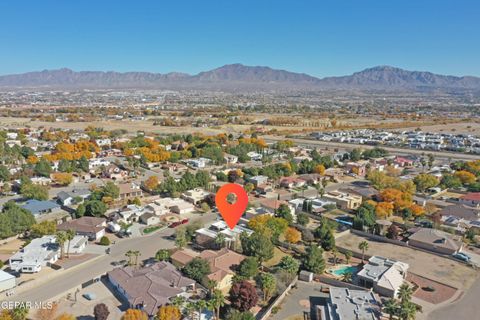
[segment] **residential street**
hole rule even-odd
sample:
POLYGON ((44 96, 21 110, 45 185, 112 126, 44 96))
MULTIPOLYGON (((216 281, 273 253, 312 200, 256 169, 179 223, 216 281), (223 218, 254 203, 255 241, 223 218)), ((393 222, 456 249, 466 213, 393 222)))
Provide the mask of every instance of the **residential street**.
MULTIPOLYGON (((118 240, 115 245, 111 246, 111 253, 91 262, 88 262, 71 270, 61 271, 59 275, 53 279, 25 292, 15 295, 5 300, 2 296, 2 300, 15 301, 46 301, 59 295, 94 278, 104 274, 113 269, 112 262, 122 260, 126 260, 125 253, 129 250, 139 250, 142 254, 139 260, 144 260, 153 257, 156 252, 160 249, 167 248, 171 248, 175 245, 172 240, 167 240, 166 237, 174 233, 174 229, 166 229, 148 236, 118 240)), ((191 220, 194 221, 200 221, 205 224, 214 221, 218 215, 210 213, 191 220)))

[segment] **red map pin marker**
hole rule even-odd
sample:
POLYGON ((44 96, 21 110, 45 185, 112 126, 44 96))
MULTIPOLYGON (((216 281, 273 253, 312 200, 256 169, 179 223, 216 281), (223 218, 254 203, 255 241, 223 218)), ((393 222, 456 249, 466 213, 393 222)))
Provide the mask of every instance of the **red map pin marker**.
POLYGON ((248 204, 248 196, 246 192, 241 185, 230 183, 224 185, 217 191, 215 199, 216 205, 223 218, 226 222, 230 229, 234 229, 238 222, 240 218, 243 214, 248 204), (236 203, 230 204, 227 200, 227 196, 230 194, 234 194, 236 197, 236 203))

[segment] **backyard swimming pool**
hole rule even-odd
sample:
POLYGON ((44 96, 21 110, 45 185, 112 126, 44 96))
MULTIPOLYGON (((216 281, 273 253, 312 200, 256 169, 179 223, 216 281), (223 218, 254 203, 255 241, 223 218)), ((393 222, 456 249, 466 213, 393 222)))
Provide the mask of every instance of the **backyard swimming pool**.
POLYGON ((339 277, 340 277, 347 273, 355 274, 357 270, 357 268, 356 266, 344 265, 343 266, 339 266, 338 268, 329 270, 330 273, 339 277))

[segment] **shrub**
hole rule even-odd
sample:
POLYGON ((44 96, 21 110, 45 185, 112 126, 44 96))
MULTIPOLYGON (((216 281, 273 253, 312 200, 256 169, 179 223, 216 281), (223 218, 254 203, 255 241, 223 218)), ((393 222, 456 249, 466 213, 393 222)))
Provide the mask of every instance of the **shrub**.
POLYGON ((100 245, 105 246, 109 246, 110 244, 110 239, 108 237, 104 236, 100 239, 99 243, 100 245))

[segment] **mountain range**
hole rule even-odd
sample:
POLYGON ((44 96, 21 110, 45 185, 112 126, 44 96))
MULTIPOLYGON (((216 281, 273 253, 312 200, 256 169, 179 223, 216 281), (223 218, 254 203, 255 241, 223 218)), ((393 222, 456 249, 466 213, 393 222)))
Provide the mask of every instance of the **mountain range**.
POLYGON ((430 72, 409 71, 389 66, 379 66, 371 68, 345 76, 318 78, 302 73, 297 73, 260 66, 247 66, 240 64, 230 64, 209 71, 201 72, 195 75, 174 72, 165 74, 143 72, 83 71, 77 72, 66 68, 0 76, 0 88, 5 89, 39 88, 50 89, 60 88, 69 89, 120 89, 194 89, 240 91, 245 90, 336 90, 375 91, 430 92, 443 91, 453 93, 480 92, 480 78, 469 76, 460 77, 434 74, 430 72))

